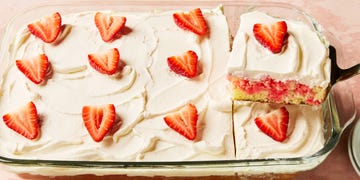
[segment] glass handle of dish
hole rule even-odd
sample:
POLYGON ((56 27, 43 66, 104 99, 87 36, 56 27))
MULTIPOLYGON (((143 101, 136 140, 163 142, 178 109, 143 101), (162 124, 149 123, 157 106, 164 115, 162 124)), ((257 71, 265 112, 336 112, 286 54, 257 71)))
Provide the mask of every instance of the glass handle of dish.
POLYGON ((339 124, 337 125, 339 129, 340 134, 356 119, 357 115, 357 109, 355 103, 353 94, 351 90, 347 88, 347 83, 339 83, 332 87, 331 93, 333 93, 334 101, 331 105, 332 106, 336 106, 336 111, 334 115, 332 116, 338 118, 338 120, 339 124))

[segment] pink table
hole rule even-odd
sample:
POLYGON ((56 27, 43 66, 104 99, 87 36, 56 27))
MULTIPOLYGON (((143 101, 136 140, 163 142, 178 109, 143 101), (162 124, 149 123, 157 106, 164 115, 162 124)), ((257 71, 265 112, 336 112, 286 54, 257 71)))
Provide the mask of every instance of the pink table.
MULTIPOLYGON (((340 39, 343 47, 343 59, 339 59, 339 66, 343 68, 347 68, 356 64, 360 63, 360 23, 359 19, 360 1, 356 0, 337 1, 331 0, 319 0, 315 1, 311 0, 296 1, 284 0, 278 0, 275 2, 285 2, 300 7, 316 18, 323 27, 334 34, 337 39, 340 39)), ((298 175, 295 179, 335 179, 345 179, 349 180, 354 179, 359 179, 350 162, 347 150, 347 143, 351 127, 343 134, 340 142, 336 148, 322 164, 313 170, 298 175)), ((1 0, 2 2, 0 8, 0 31, 2 31, 11 17, 12 17, 18 12, 38 4, 48 3, 52 0, 39 0, 35 1, 21 0, 1 0)), ((360 76, 357 76, 345 81, 346 85, 354 94, 357 111, 360 112, 360 76)), ((0 171, 2 178, 9 179, 24 179, 8 172, 0 171)), ((77 176, 70 179, 107 179, 106 177, 84 176, 77 176)), ((63 0, 64 2, 69 1, 73 2, 77 0, 63 0)), ((34 179, 30 177, 26 177, 26 179, 34 179)), ((49 179, 44 177, 40 179, 49 179)), ((64 178, 55 178, 58 179, 66 179, 64 178)), ((115 179, 112 175, 111 179, 115 179)), ((271 1, 269 0, 261 0, 264 1, 271 1)))

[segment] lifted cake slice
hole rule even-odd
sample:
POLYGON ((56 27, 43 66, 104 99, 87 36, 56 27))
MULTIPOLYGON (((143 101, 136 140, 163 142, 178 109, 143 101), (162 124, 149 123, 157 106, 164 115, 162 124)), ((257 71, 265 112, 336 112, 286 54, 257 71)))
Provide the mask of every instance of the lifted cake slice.
POLYGON ((324 37, 311 27, 302 22, 277 18, 268 15, 262 12, 254 11, 242 15, 240 19, 240 26, 233 43, 232 51, 229 58, 228 71, 228 78, 232 92, 232 96, 234 100, 244 100, 293 104, 307 104, 316 105, 321 103, 325 98, 330 79, 330 60, 328 54, 328 44, 324 37))

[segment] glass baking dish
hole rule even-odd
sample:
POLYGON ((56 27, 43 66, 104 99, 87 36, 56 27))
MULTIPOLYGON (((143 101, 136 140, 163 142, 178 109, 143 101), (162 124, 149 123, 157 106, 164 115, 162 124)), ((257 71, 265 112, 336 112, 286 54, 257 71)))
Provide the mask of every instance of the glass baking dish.
MULTIPOLYGON (((326 101, 322 104, 324 121, 325 121, 323 130, 325 139, 324 147, 316 153, 310 156, 295 158, 262 159, 246 160, 195 161, 147 162, 123 162, 101 161, 73 161, 13 159, 0 156, 0 162, 6 166, 9 170, 19 173, 31 173, 54 176, 59 175, 68 175, 89 174, 104 175, 117 174, 131 176, 245 176, 260 175, 263 177, 267 175, 280 174, 291 174, 312 169, 319 165, 335 147, 343 131, 356 117, 355 105, 351 93, 338 90, 336 84, 330 90, 326 101)), ((29 22, 56 11, 65 14, 83 11, 100 10, 129 11, 136 11, 171 10, 180 9, 189 10, 197 7, 210 9, 222 4, 224 13, 227 18, 231 36, 234 37, 238 27, 240 15, 245 12, 255 9, 266 12, 272 15, 290 19, 299 20, 304 22, 326 36, 330 44, 337 49, 341 50, 341 46, 329 32, 322 30, 321 26, 310 16, 297 8, 287 4, 279 3, 260 3, 229 1, 185 1, 181 2, 141 1, 125 1, 117 2, 103 1, 99 2, 93 1, 85 1, 87 2, 59 3, 54 2, 35 7, 20 13, 11 20, 5 30, 1 46, 1 60, 11 57, 9 53, 11 43, 18 29, 29 22)), ((337 58, 341 61, 341 52, 337 52, 337 58)), ((0 72, 2 72, 5 66, 1 66, 0 72)), ((6 61, 0 61, 2 65, 6 61)))

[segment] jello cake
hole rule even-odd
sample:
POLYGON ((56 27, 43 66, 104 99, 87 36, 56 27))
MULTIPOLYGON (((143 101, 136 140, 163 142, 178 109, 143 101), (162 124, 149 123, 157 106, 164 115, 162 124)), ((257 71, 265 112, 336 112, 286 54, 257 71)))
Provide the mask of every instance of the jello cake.
MULTIPOLYGON (((0 126, 1 157, 24 159, 73 160, 100 161, 179 161, 252 159, 309 155, 320 149, 323 142, 323 137, 321 132, 322 120, 319 110, 302 107, 290 106, 278 107, 278 105, 232 101, 227 85, 227 71, 230 49, 230 36, 226 19, 220 7, 212 10, 198 8, 190 11, 124 12, 104 11, 67 14, 56 13, 30 23, 18 32, 13 42, 8 66, 2 74, 0 104, 0 112, 3 116, 0 126), (268 145, 276 145, 280 148, 273 153, 265 152, 268 145), (285 149, 294 144, 300 152, 285 149), (300 137, 305 137, 302 142, 296 143, 300 137), (306 115, 307 110, 311 116, 306 115)), ((234 43, 232 59, 237 52, 237 36, 234 43)))
POLYGON ((293 104, 304 104, 317 105, 324 101, 330 81, 330 60, 328 56, 328 43, 324 37, 303 22, 273 17, 265 13, 257 11, 252 11, 241 15, 239 28, 235 37, 227 69, 229 74, 228 78, 232 92, 232 96, 234 100, 244 100, 293 104))

